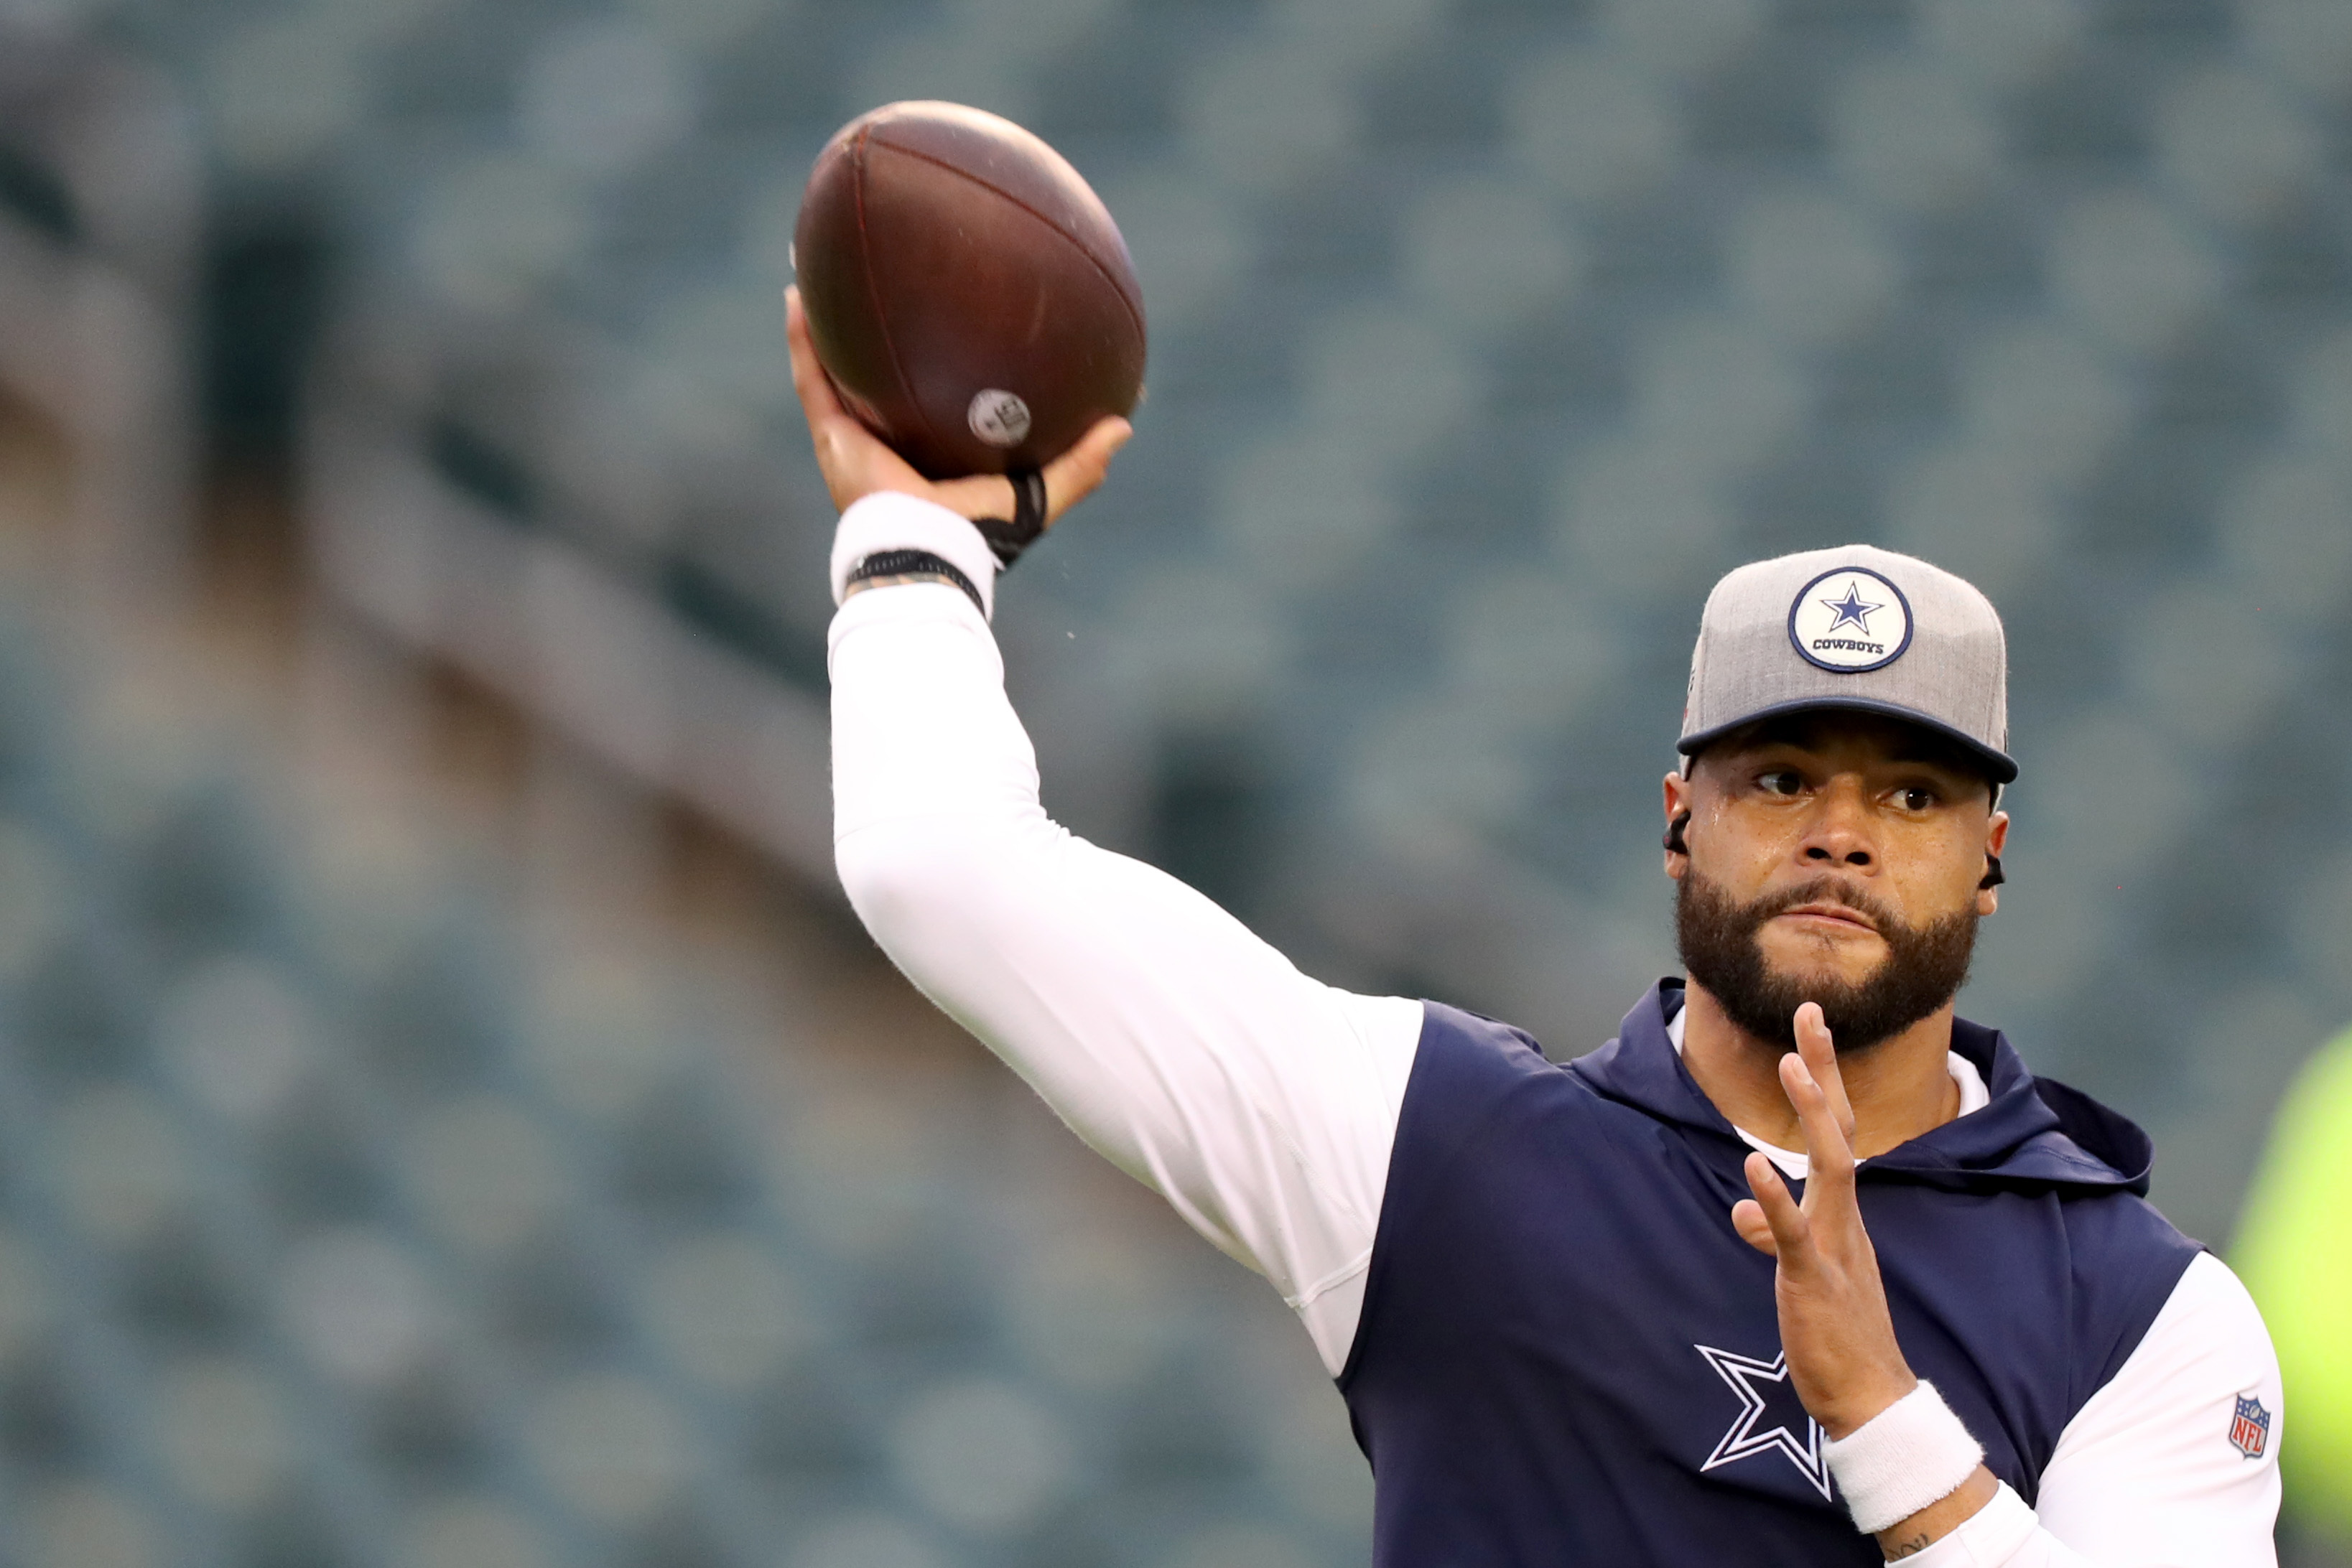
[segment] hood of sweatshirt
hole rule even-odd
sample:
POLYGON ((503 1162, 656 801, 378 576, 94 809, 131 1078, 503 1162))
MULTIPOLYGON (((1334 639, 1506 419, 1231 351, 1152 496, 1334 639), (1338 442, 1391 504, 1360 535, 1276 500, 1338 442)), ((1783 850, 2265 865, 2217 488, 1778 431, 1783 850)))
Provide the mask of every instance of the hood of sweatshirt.
MULTIPOLYGON (((1989 1103, 1864 1162, 1859 1179, 1910 1182, 1952 1191, 1980 1192, 2067 1188, 2147 1193, 2153 1143, 2137 1124, 2073 1087, 2032 1073, 2000 1032, 1956 1019, 1950 1048, 1977 1067, 1990 1092, 1989 1103)), ((1665 1122, 1730 1140, 1743 1158, 1749 1148, 1688 1073, 1668 1034, 1668 1025, 1684 1003, 1684 981, 1662 979, 1626 1017, 1617 1038, 1568 1066, 1601 1094, 1665 1122)))

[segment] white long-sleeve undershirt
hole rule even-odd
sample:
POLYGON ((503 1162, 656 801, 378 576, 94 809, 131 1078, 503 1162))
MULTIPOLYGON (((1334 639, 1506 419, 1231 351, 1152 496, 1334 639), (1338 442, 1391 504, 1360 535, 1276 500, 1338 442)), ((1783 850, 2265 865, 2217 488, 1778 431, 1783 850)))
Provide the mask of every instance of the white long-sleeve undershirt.
MULTIPOLYGON (((1423 1019, 1418 1001, 1350 994, 1311 978, 1206 898, 1155 869, 1071 836, 1043 811, 1034 752, 1004 692, 1002 660, 984 616, 957 587, 917 581, 849 596, 831 627, 836 858, 844 885, 868 931, 915 984, 1024 1078, 1088 1145, 1162 1195, 1204 1238, 1270 1280, 1300 1316, 1326 1366, 1337 1375, 1354 1339, 1391 1147, 1423 1019)), ((2011 1491, 1908 1563, 1923 1568, 2219 1568, 2273 1563, 2282 1401, 2275 1357, 2254 1304, 2224 1264, 2200 1255, 2120 1371, 2067 1424, 2031 1510, 2011 1491), (2239 1395, 2258 1396, 2273 1421, 2263 1457, 2248 1460, 2227 1438, 2239 1395)), ((855 560, 882 548, 926 549, 949 558, 987 593, 995 567, 976 530, 928 502, 886 493, 845 513, 833 566, 836 594, 855 560)))

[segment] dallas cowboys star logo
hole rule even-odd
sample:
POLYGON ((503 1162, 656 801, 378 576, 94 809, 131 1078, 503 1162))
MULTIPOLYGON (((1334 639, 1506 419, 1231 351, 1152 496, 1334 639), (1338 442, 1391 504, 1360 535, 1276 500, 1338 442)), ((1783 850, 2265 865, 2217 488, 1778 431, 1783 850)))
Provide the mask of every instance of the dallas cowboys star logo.
POLYGON ((1824 599, 1819 601, 1836 616, 1827 630, 1832 633, 1843 626, 1853 625, 1864 636, 1869 635, 1868 615, 1883 608, 1884 604, 1864 602, 1860 597, 1857 581, 1849 580, 1845 596, 1843 601, 1824 599))
POLYGON ((1788 1378, 1785 1352, 1769 1363, 1703 1345, 1694 1346, 1741 1402, 1741 1414, 1700 1468, 1702 1473, 1748 1457, 1778 1450, 1787 1458, 1826 1500, 1832 1496, 1820 1426, 1805 1414, 1788 1378))

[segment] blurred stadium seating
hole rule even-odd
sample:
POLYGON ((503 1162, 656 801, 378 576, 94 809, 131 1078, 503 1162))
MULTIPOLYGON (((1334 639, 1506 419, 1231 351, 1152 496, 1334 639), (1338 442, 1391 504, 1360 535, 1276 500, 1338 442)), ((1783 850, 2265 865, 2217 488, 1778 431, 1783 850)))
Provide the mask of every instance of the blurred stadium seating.
MULTIPOLYGON (((2158 1134, 2158 1199, 2191 1232, 2223 1240, 2274 1100, 2352 1003, 2352 13, 2338 0, 7 0, 0 27, 91 39, 162 74, 190 109, 211 219, 203 287, 214 431, 279 417, 299 447, 314 558, 345 607, 514 696, 591 749, 821 882, 824 506, 791 402, 776 307, 802 173, 838 122, 891 97, 953 97, 1013 115, 1064 148, 1126 226, 1153 321, 1150 398, 1110 488, 1008 581, 1001 629, 1061 816, 1195 879, 1335 979, 1442 995, 1527 1021, 1561 1055, 1590 1048, 1671 955, 1654 821, 1700 597, 1716 574, 1758 554, 1864 538, 1970 574, 2001 604, 2011 637, 2017 847, 1967 1009, 2158 1134)), ((5 994, 43 1012, 0 1102, 16 1127, 85 1119, 98 1195, 25 1200, 12 1248, 45 1259, 148 1258, 165 1320, 213 1324, 158 1407, 203 1424, 274 1409, 278 1442, 323 1455, 306 1528, 353 1540, 407 1469, 488 1479, 425 1530, 441 1562, 522 1563, 636 1526, 691 1491, 695 1550, 729 1561, 782 1482, 848 1507, 890 1460, 939 1546, 845 1515, 809 1563, 1160 1561, 1181 1530, 1118 1526, 1057 1558, 988 1511, 1065 1485, 1047 1453, 1264 1489, 1213 1408, 1213 1343, 1169 1360, 1114 1397, 1023 1382, 1110 1330, 969 1243, 979 1210, 926 1188, 947 1247, 840 1269, 764 1197, 763 1160, 810 1159, 850 1207, 904 1197, 846 1137, 799 1155, 727 1118, 719 1068, 614 1123, 564 1097, 630 1067, 531 1064, 532 1006, 488 925, 425 930, 407 979, 362 998, 306 953, 297 888, 231 785, 184 803, 179 838, 125 850, 23 796, 25 852, 145 899, 136 942, 93 912, 87 944, 5 994), (321 1394, 226 1353, 238 1306, 209 1293, 289 1190, 321 1206, 304 1301, 372 1301, 384 1326, 315 1352, 362 1395, 321 1394), (278 1111, 249 1110, 274 1057, 186 1079, 162 1045, 259 1006, 367 1040, 278 1111), (857 1342, 777 1385, 785 1347, 720 1308, 791 1277, 809 1294, 812 1343, 857 1342), (568 1208, 433 1217, 471 1160, 568 1208), (234 915, 239 936, 176 989, 121 978, 234 915), (219 1169, 202 1117, 284 1126, 268 1169, 219 1169), (449 1312, 471 1360, 411 1385, 395 1352, 449 1312), (676 1476, 612 1478, 601 1466, 688 1432, 676 1476), (955 1471, 960 1430, 1000 1433, 986 1484, 955 1471), (532 1346, 577 1369, 519 1401, 532 1346), (41 1075, 44 1040, 89 1078, 68 1093, 41 1075), (398 1458, 352 1436, 380 1399, 398 1458)), ((156 1498, 260 1495, 259 1456, 193 1483, 95 1447, 89 1491, 57 1494, 75 1530, 181 1532, 156 1498)), ((1356 1494, 1311 1480, 1312 1502, 1245 1503, 1186 1563, 1345 1560, 1356 1494)), ((26 1432, 106 1431, 58 1390, 122 1401, 41 1348, 26 1432)), ((35 166, 9 164, 0 193, 20 226, 71 234, 35 166)), ((74 743, 32 726, 26 778, 71 766, 74 743)), ((112 1287, 60 1260, 57 1301, 112 1287)))
POLYGON ((272 1566, 945 1568, 959 1563, 1311 1564, 1361 1556, 1368 1488, 1338 1403, 1279 1302, 1205 1249, 1133 1224, 1143 1196, 1108 1183, 1044 1109, 962 1053, 909 1065, 906 1003, 841 998, 841 938, 804 934, 789 974, 743 977, 645 917, 643 886, 596 855, 628 813, 556 756, 541 758, 521 813, 541 827, 496 836, 418 780, 415 693, 383 670, 309 669, 291 719, 225 678, 239 666, 80 598, 36 477, 41 455, 10 417, 0 432, 0 1563, 10 1568, 272 1566))

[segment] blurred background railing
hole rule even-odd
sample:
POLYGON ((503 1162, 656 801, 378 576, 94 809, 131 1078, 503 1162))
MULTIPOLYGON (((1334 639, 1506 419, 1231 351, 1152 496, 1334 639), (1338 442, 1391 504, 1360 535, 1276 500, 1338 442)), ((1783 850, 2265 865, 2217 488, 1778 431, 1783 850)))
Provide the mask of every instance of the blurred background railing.
POLYGON ((4 0, 0 23, 0 1556, 36 1568, 179 1563, 1283 1565, 1360 1561, 1368 1492, 1338 1405, 1278 1304, 1124 1186, 901 986, 847 922, 830 878, 823 740, 825 507, 791 401, 777 300, 803 173, 838 122, 893 97, 953 97, 1020 119, 1070 155, 1125 225, 1152 315, 1151 395, 1111 486, 1007 581, 998 629, 1062 819, 1202 884, 1322 975, 1513 1016, 1564 1057, 1592 1047, 1672 955, 1655 821, 1700 596, 1717 573, 1755 555, 1863 538, 1930 556, 1993 594, 2012 640, 2016 852, 1966 1009, 2157 1133, 2161 1206, 2221 1246, 2285 1083, 2352 1008, 2352 16, 2341 0, 4 0))

